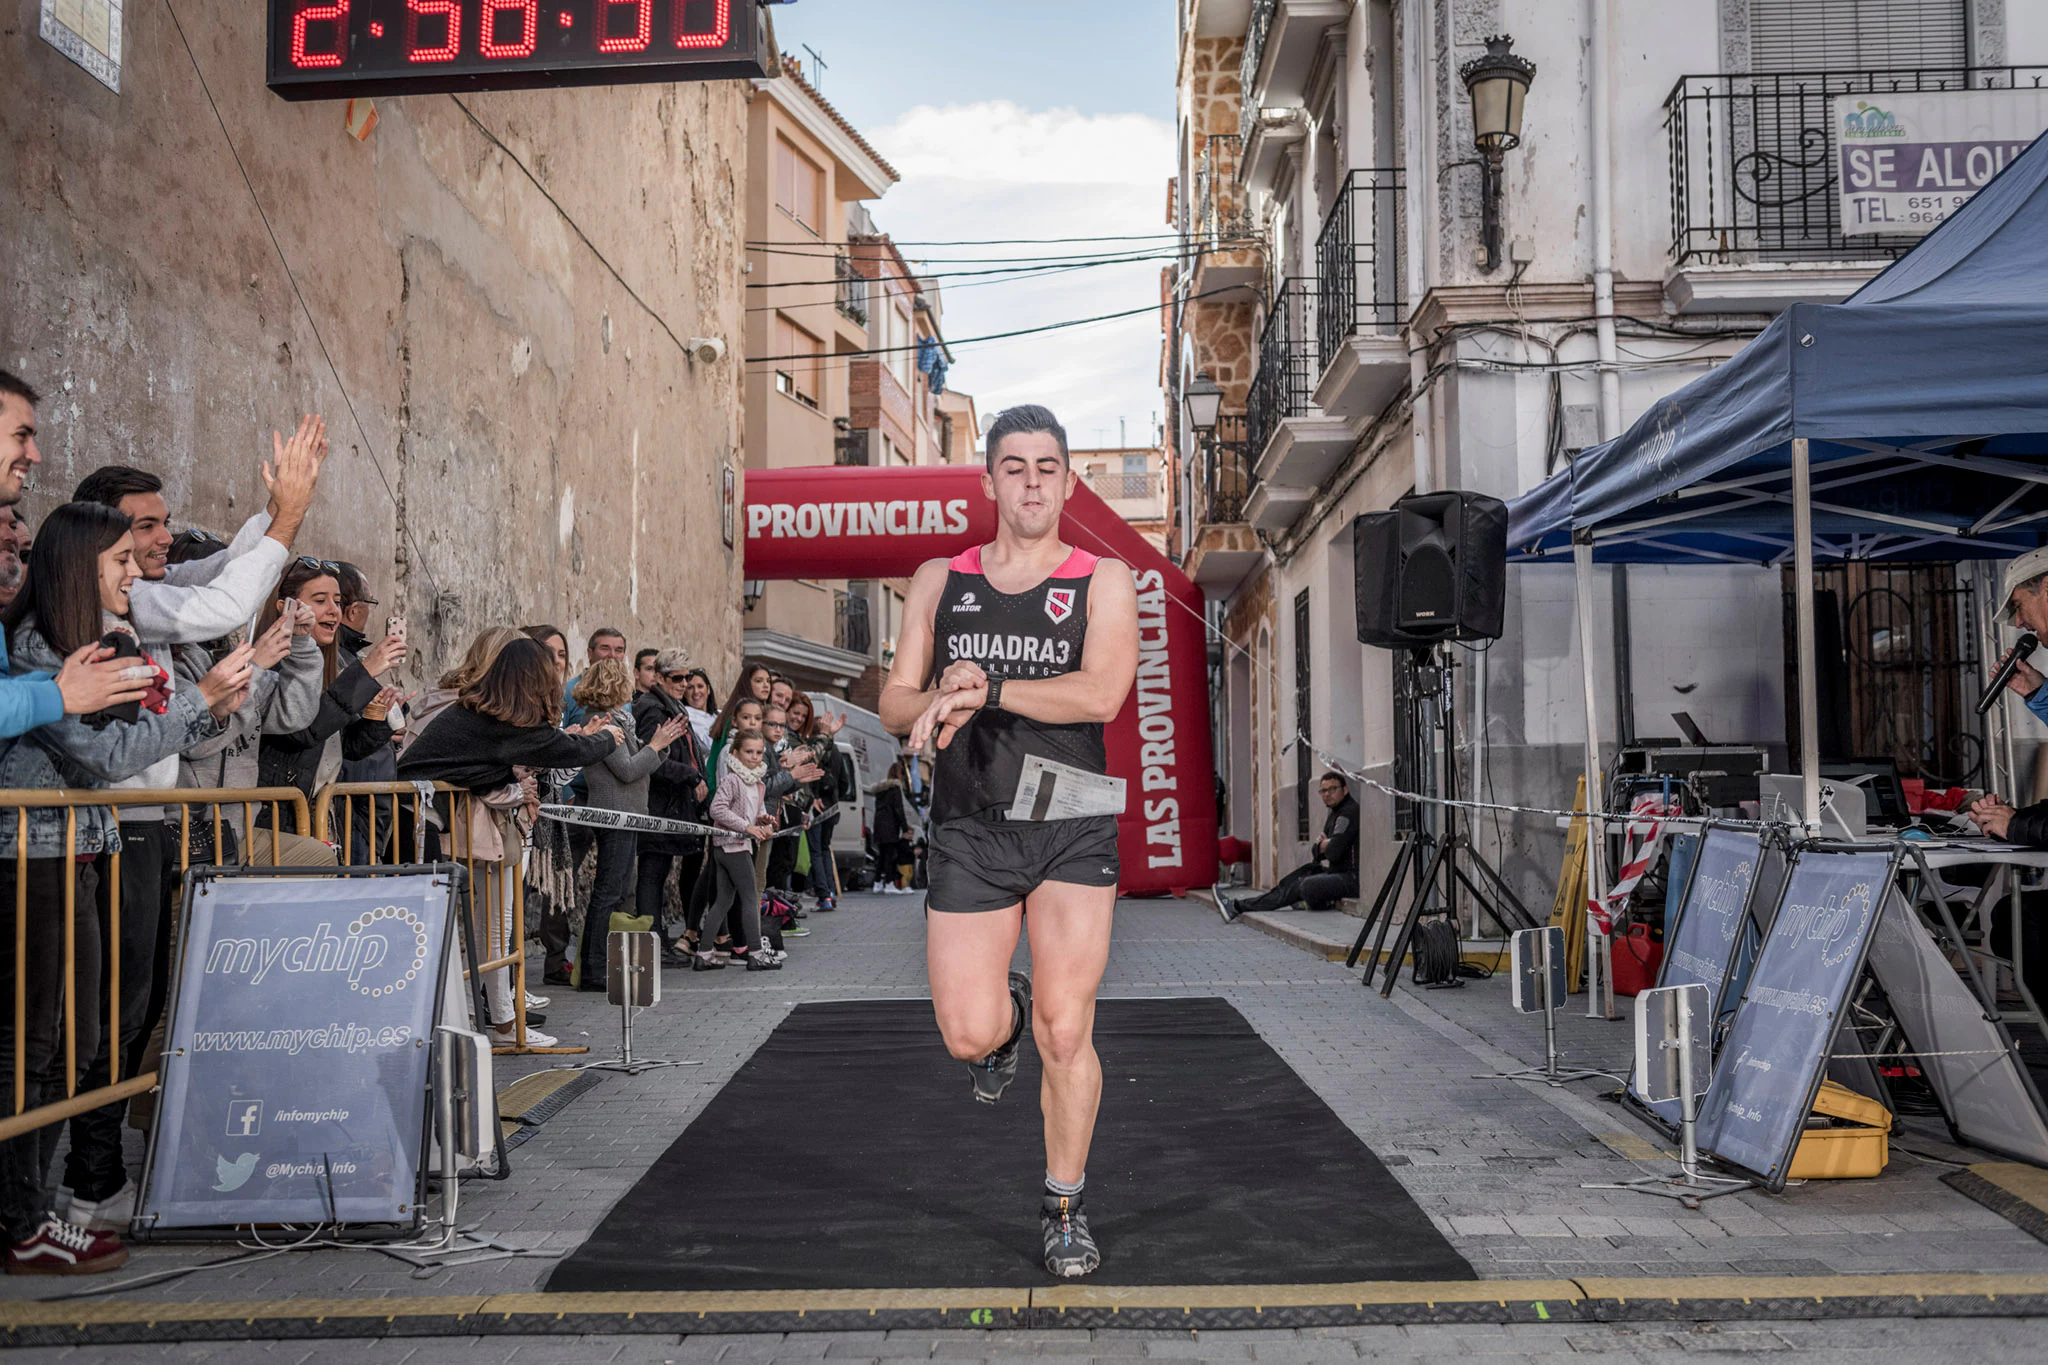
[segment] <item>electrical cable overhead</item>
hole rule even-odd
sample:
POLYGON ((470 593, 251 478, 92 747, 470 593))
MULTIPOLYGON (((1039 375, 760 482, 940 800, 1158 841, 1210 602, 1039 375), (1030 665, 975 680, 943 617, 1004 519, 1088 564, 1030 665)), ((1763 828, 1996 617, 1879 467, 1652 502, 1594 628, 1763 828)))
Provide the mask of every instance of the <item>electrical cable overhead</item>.
MULTIPOLYGON (((945 341, 946 346, 955 347, 1036 334, 1158 312, 1163 305, 1155 303, 1142 307, 1003 332, 945 341)), ((918 351, 922 342, 902 346, 866 348, 836 352, 829 355, 819 353, 748 357, 747 364, 806 361, 848 360, 862 357, 918 351)), ((1188 296, 1193 299, 1237 291, 1233 287, 1223 287, 1188 296)))
MULTIPOLYGON (((970 265, 991 265, 1039 263, 1049 264, 1112 258, 1120 256, 1135 258, 1161 254, 1165 243, 1153 247, 1101 252, 1084 252, 1026 255, 904 258, 913 264, 970 265)), ((819 249, 784 246, 748 246, 746 250, 763 255, 795 257, 824 261, 840 255, 840 247, 823 243, 819 249)), ((1189 239, 1189 245, 1213 250, 1220 249, 1250 248, 1259 244, 1252 238, 1216 238, 1212 239, 1189 239)))
MULTIPOLYGON (((1069 244, 1104 241, 1137 241, 1161 239, 1178 240, 1183 234, 1171 231, 1155 233, 1115 235, 1001 239, 969 239, 906 241, 889 240, 896 246, 964 246, 1069 244)), ((784 245, 780 243, 749 240, 743 244, 748 247, 784 245)), ((875 234, 884 238, 888 234, 875 234)))
MULTIPOLYGON (((303 314, 367 453, 395 510, 400 507, 395 490, 371 441, 295 275, 204 76, 172 1, 165 0, 165 7, 179 35, 201 89, 208 102, 228 148, 303 314)), ((400 522, 400 532, 413 552, 407 563, 416 563, 438 597, 438 583, 409 525, 400 522)))
MULTIPOLYGON (((1014 265, 975 270, 917 272, 908 278, 918 281, 941 279, 1020 274, 1039 271, 1049 272, 1091 268, 1108 265, 1141 264, 1156 261, 1175 261, 1183 258, 1183 253, 1171 251, 1138 256, 1075 260, 1071 262, 1047 262, 1021 261, 1014 265)), ((749 290, 830 286, 845 282, 845 276, 826 279, 748 283, 745 288, 749 290)), ((855 276, 879 283, 898 276, 881 277, 855 276)), ((1200 249, 1190 254, 1198 256, 1209 254, 1209 249, 1200 249)))

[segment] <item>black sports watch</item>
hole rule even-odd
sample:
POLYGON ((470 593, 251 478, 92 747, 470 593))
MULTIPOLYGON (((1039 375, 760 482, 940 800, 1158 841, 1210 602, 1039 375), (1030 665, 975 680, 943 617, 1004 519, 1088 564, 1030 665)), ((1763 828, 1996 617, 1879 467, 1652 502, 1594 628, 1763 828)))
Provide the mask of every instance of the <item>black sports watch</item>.
POLYGON ((988 679, 987 697, 985 703, 985 709, 1001 709, 1002 705, 1001 700, 1004 678, 1000 676, 993 676, 988 679))

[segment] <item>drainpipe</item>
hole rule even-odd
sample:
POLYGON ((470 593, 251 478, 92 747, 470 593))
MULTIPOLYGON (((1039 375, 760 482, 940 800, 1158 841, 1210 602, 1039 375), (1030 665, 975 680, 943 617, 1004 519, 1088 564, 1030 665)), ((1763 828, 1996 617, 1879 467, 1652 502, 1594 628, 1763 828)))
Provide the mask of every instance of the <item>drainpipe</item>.
MULTIPOLYGON (((1402 104, 1405 113, 1403 130, 1406 270, 1407 302, 1411 312, 1419 306, 1426 288, 1424 214, 1432 198, 1424 191, 1435 182, 1423 173, 1425 158, 1424 125, 1428 106, 1424 96, 1427 42, 1425 0, 1406 0, 1401 43, 1404 62, 1402 104)), ((1415 492, 1433 492, 1434 483, 1431 450, 1431 405, 1426 383, 1428 367, 1423 338, 1411 327, 1409 332, 1411 356, 1411 426, 1415 492)))
POLYGON ((1589 92, 1591 143, 1594 314, 1599 366, 1599 415, 1601 440, 1610 440, 1621 434, 1621 410, 1614 317, 1614 294, 1612 253, 1611 110, 1609 91, 1608 49, 1610 0, 1590 0, 1589 92))

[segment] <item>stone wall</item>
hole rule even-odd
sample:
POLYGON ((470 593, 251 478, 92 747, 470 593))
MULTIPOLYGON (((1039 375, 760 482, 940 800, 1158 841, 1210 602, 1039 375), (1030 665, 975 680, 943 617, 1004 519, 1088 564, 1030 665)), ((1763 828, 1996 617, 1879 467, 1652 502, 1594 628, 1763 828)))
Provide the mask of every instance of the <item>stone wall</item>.
POLYGON ((417 678, 436 672, 484 625, 552 620, 578 639, 600 623, 623 628, 633 644, 682 643, 724 679, 739 661, 739 557, 721 539, 722 468, 739 463, 741 386, 740 191, 745 179, 744 102, 735 82, 383 99, 366 142, 347 135, 342 102, 285 103, 265 90, 261 10, 181 7, 189 50, 163 5, 128 8, 122 92, 109 92, 36 36, 34 7, 17 5, 0 31, 0 234, 9 256, 0 298, 0 362, 42 389, 42 454, 24 511, 35 521, 96 465, 131 462, 162 474, 175 520, 227 533, 265 500, 257 462, 303 410, 324 413, 335 448, 301 549, 363 564, 383 607, 411 618, 417 678), (727 357, 709 365, 687 358, 681 340, 722 336, 727 357))

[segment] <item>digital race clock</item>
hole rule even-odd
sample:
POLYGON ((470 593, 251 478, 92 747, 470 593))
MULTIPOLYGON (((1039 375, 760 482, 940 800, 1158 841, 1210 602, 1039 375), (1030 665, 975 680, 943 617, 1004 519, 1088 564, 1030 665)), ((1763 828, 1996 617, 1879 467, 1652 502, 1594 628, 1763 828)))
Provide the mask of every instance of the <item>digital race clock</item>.
POLYGON ((769 75, 765 12, 756 0, 269 0, 268 86, 280 96, 294 100, 472 90, 756 77, 769 75))

